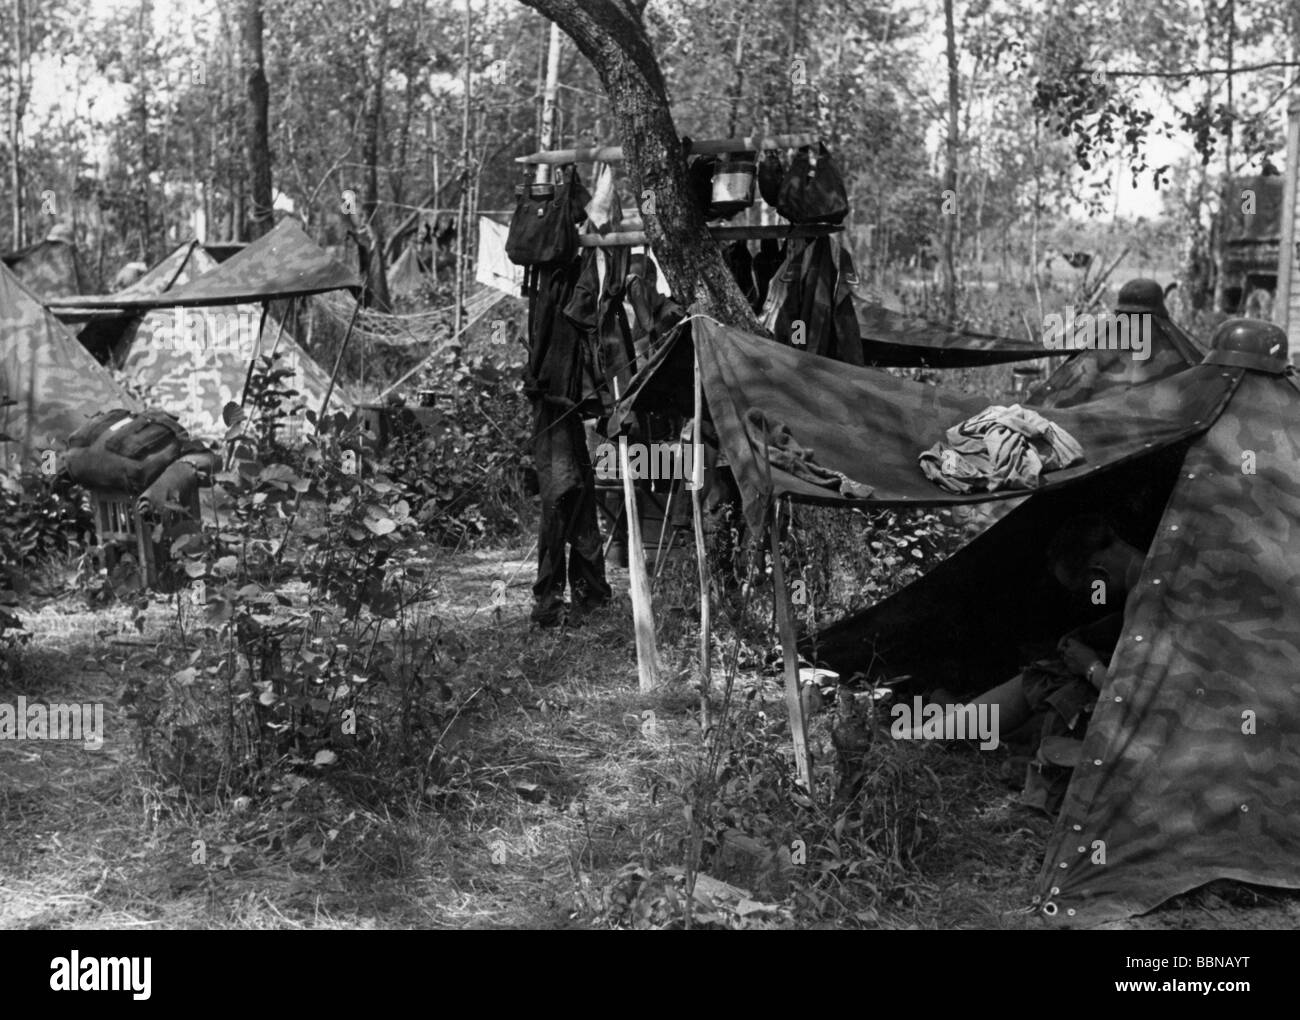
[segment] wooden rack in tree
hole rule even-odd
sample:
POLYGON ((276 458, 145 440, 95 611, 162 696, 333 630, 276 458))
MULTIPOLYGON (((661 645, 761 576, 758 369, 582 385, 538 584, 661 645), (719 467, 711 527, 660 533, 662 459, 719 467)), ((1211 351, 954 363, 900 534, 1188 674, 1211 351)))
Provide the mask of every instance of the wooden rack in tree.
MULTIPOLYGON (((844 226, 837 224, 780 224, 776 225, 732 226, 714 226, 709 228, 715 240, 722 241, 811 238, 842 232, 844 226)), ((593 248, 643 246, 648 244, 647 235, 643 230, 609 232, 605 234, 583 234, 578 237, 579 248, 593 248)))
MULTIPOLYGON (((693 140, 689 150, 691 154, 718 154, 740 152, 756 152, 764 150, 798 148, 817 144, 821 136, 813 130, 789 134, 772 136, 753 135, 735 138, 693 140)), ((536 152, 516 158, 515 162, 525 164, 565 164, 587 162, 620 163, 624 158, 622 146, 599 146, 577 149, 562 149, 536 152)))

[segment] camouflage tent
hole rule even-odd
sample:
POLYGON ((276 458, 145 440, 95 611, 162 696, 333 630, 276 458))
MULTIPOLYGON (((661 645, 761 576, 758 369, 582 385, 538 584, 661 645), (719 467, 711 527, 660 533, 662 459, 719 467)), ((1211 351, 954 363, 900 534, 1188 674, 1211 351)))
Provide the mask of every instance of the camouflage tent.
MULTIPOLYGON (((202 245, 192 241, 178 247, 135 284, 113 295, 65 299, 55 304, 63 310, 124 310, 137 315, 114 349, 114 360, 150 397, 179 418, 195 437, 215 440, 226 433, 221 414, 226 403, 242 401, 252 359, 274 352, 282 356, 278 365, 294 371, 287 384, 299 394, 292 404, 299 409, 288 422, 291 433, 303 427, 302 409, 318 409, 329 386, 329 374, 307 354, 293 334, 294 317, 286 312, 282 322, 263 314, 262 302, 358 285, 357 277, 312 242, 294 221, 285 220, 271 232, 221 262, 202 245)), ((345 409, 354 402, 346 387, 336 385, 330 407, 345 409)))
POLYGON ((297 220, 285 219, 260 239, 247 245, 220 265, 219 270, 196 276, 183 285, 173 285, 165 290, 165 297, 140 287, 141 281, 119 294, 56 299, 49 302, 52 307, 146 309, 164 305, 189 307, 225 305, 283 299, 337 290, 346 290, 359 294, 361 285, 358 274, 342 264, 308 237, 297 220))
POLYGON ((0 256, 3 262, 26 287, 43 301, 81 293, 88 288, 89 282, 81 266, 79 256, 70 229, 60 224, 43 240, 20 250, 0 256))
POLYGON ((1084 404, 1050 413, 1083 444, 1085 463, 1049 474, 1034 493, 950 494, 934 486, 917 467, 917 454, 988 401, 804 354, 707 320, 696 320, 701 375, 710 413, 752 518, 761 519, 775 496, 830 505, 865 507, 937 506, 1021 497, 1022 504, 929 574, 891 597, 802 641, 802 653, 849 676, 853 671, 950 681, 952 664, 974 660, 964 680, 976 690, 1014 675, 1020 649, 1057 637, 1078 622, 1048 601, 1042 563, 1046 542, 1068 516, 1100 507, 1116 515, 1127 538, 1148 548, 1140 579, 1126 601, 1122 631, 1043 864, 1035 907, 1052 923, 1085 926, 1149 910, 1171 896, 1218 878, 1300 888, 1300 817, 1292 808, 1294 779, 1300 775, 1300 716, 1293 707, 1300 666, 1300 420, 1300 385, 1287 368, 1285 336, 1260 322, 1241 327, 1260 341, 1248 347, 1221 330, 1203 363, 1142 386, 1115 387, 1084 404), (815 461, 815 471, 776 457, 792 448, 772 446, 751 411, 778 426, 815 461))
POLYGON ((8 268, 0 265, 0 399, 16 401, 0 410, 0 434, 13 438, 0 443, 4 467, 13 468, 38 456, 42 450, 57 448, 88 416, 115 407, 140 407, 90 355, 8 268))
POLYGON ((389 268, 387 278, 390 295, 394 297, 416 297, 422 292, 431 278, 426 267, 421 263, 416 244, 412 242, 402 253, 389 268))
MULTIPOLYGON (((1113 388, 1138 385, 1164 378, 1201 362, 1204 353, 1199 344, 1168 317, 1160 303, 1161 315, 1151 315, 1146 321, 1149 332, 1149 347, 1144 358, 1134 358, 1130 351, 1121 349, 1083 349, 1074 354, 1027 394, 1025 402, 1048 408, 1071 407, 1093 399, 1097 395, 1113 388)), ((1133 280, 1121 292, 1121 297, 1134 283, 1139 285, 1146 281, 1133 280)))

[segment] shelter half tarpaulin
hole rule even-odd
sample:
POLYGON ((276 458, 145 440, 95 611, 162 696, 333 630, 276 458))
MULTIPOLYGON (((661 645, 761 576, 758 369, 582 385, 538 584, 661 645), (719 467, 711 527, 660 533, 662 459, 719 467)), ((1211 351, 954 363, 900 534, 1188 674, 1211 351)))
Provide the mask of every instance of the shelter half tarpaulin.
POLYGON ((879 367, 929 367, 941 369, 977 367, 1037 359, 1069 356, 1072 352, 1053 350, 1042 343, 990 334, 958 326, 944 325, 891 310, 883 305, 857 300, 855 304, 865 363, 879 367))
POLYGON ((0 401, 13 400, 13 404, 0 408, 0 432, 13 438, 0 444, 6 469, 16 467, 47 449, 59 447, 75 429, 96 413, 118 407, 138 410, 140 406, 41 303, 6 267, 0 265, 0 401))
POLYGON ((71 229, 66 225, 57 225, 46 238, 23 249, 5 254, 0 259, 29 290, 43 301, 80 293, 88 286, 71 229))
MULTIPOLYGON (((284 381, 312 409, 318 408, 330 383, 327 371, 303 349, 294 333, 295 319, 289 310, 280 311, 283 323, 268 315, 263 323, 261 306, 253 302, 201 307, 174 306, 169 299, 164 305, 145 311, 128 331, 115 353, 125 373, 134 379, 164 407, 178 417, 194 437, 218 441, 227 431, 221 412, 227 403, 240 401, 248 375, 249 359, 275 351, 280 355, 277 365, 294 373, 284 381)), ((156 295, 161 300, 219 268, 213 256, 202 246, 191 241, 177 250, 186 254, 185 262, 171 277, 171 285, 156 295)), ((345 408, 354 401, 344 386, 335 386, 337 406, 345 408)))
MULTIPOLYGON (((226 433, 221 411, 226 403, 241 400, 251 359, 275 349, 282 357, 280 364, 294 373, 287 382, 311 408, 318 408, 329 386, 329 374, 304 350, 292 332, 293 316, 281 324, 268 315, 262 329, 262 303, 334 289, 357 290, 361 279, 308 238, 296 221, 285 220, 269 233, 222 261, 195 241, 183 243, 133 285, 109 296, 75 298, 63 303, 68 307, 114 309, 131 313, 137 318, 121 335, 114 352, 115 361, 198 438, 218 439, 226 433)), ((341 407, 354 402, 344 386, 334 387, 341 407)))
MULTIPOLYGON (((698 316, 693 322, 704 389, 710 413, 752 520, 771 496, 790 495, 807 502, 889 506, 934 505, 1023 497, 1024 490, 968 495, 949 494, 935 487, 917 467, 917 454, 943 438, 945 430, 984 409, 990 402, 985 396, 964 394, 808 354, 698 316), (752 433, 753 410, 773 426, 786 428, 799 445, 810 452, 817 465, 870 489, 871 496, 849 495, 772 465, 769 488, 761 444, 752 433)), ((1195 370, 1147 386, 1116 390, 1086 405, 1055 412, 1051 418, 1083 444, 1085 463, 1045 476, 1045 488, 1072 483, 1095 472, 1182 440, 1202 429, 1226 394, 1220 373, 1195 370)))
MULTIPOLYGON (((1284 342, 1252 351, 1218 341, 1202 364, 1145 385, 1111 389, 1084 405, 1054 410, 1051 417, 1082 442, 1085 464, 1051 474, 1023 503, 930 574, 890 598, 803 643, 817 662, 828 645, 847 649, 851 627, 858 635, 857 659, 831 656, 830 664, 916 668, 938 647, 978 656, 980 642, 1016 643, 1027 625, 1051 622, 1033 611, 1032 573, 1043 571, 1043 547, 1064 519, 1083 510, 1103 508, 1122 517, 1134 542, 1148 547, 1141 574, 1124 605, 1123 627, 1044 859, 1035 904, 1045 920, 1064 925, 1091 925, 1147 911, 1170 897, 1218 878, 1290 888, 1300 886, 1300 817, 1292 808, 1300 773, 1300 715, 1294 711, 1300 653, 1300 385, 1286 371, 1284 342)), ((987 402, 801 354, 731 329, 697 321, 701 370, 715 425, 748 501, 784 494, 798 500, 856 506, 930 506, 999 498, 950 495, 930 486, 914 459, 941 431, 987 402), (823 467, 849 476, 872 495, 849 497, 773 467, 767 486, 756 443, 743 424, 754 407, 784 424, 823 467)), ((1057 618, 1058 636, 1074 622, 1057 618)))
POLYGON ((1139 385, 1167 377, 1201 362, 1205 353, 1194 339, 1168 318, 1148 317, 1149 345, 1144 357, 1134 357, 1131 349, 1086 349, 1075 352, 1026 395, 1026 402, 1047 408, 1070 407, 1090 400, 1109 389, 1139 385))
POLYGON ((1047 918, 1063 924, 1093 924, 1142 912, 1179 893, 1218 879, 1300 888, 1300 816, 1293 807, 1300 776, 1300 714, 1295 711, 1300 674, 1300 394, 1294 379, 1236 367, 1225 372, 1241 380, 1226 408, 1188 450, 1147 554, 1140 580, 1126 602, 1123 633, 1116 649, 1040 873, 1039 906, 1047 918))
POLYGON ((296 220, 284 219, 272 230, 208 272, 162 293, 144 293, 131 287, 114 295, 62 298, 48 302, 54 307, 99 308, 148 308, 164 306, 210 306, 270 301, 338 290, 360 294, 360 275, 341 263, 308 237, 296 220))

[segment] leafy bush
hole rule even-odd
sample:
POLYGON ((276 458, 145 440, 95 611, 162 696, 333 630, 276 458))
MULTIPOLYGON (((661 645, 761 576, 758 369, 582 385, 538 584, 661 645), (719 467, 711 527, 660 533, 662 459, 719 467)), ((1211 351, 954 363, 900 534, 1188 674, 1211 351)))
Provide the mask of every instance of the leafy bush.
POLYGON ((94 532, 94 519, 84 492, 61 473, 49 475, 34 471, 25 473, 16 479, 0 474, 0 562, 9 565, 31 566, 48 557, 84 550, 94 532))
POLYGON ((495 346, 439 367, 425 382, 444 397, 437 410, 399 410, 395 414, 399 427, 384 457, 390 476, 402 482, 410 492, 420 526, 430 538, 444 544, 463 545, 517 536, 523 529, 529 506, 527 479, 531 423, 519 373, 507 355, 495 346))

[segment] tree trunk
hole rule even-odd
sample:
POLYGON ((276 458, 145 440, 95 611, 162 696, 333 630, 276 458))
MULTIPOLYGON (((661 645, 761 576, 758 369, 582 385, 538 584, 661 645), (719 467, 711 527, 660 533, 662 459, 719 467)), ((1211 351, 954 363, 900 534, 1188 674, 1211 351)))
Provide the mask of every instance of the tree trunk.
POLYGON ((703 313, 730 324, 758 331, 757 319, 722 260, 720 250, 707 229, 703 213, 692 200, 687 182, 685 155, 670 111, 664 80, 641 19, 641 6, 626 0, 520 0, 560 25, 592 64, 610 101, 613 117, 648 237, 674 295, 703 313))
POLYGON ((139 211, 141 226, 142 250, 152 255, 152 230, 149 185, 151 171, 153 167, 148 135, 149 109, 148 71, 146 60, 146 47, 151 29, 152 4, 145 0, 140 7, 137 22, 136 57, 136 71, 138 83, 137 102, 137 112, 140 132, 139 193, 140 198, 139 211))
POLYGON ((375 307, 385 311, 392 307, 387 285, 383 227, 380 203, 378 172, 381 155, 381 141, 384 101, 384 80, 388 48, 388 6, 382 5, 368 49, 366 64, 368 81, 364 106, 362 158, 365 166, 365 183, 362 209, 364 220, 362 227, 370 247, 370 260, 368 268, 368 281, 375 307))
POLYGON ((949 322, 956 318, 956 265, 957 221, 960 205, 957 198, 958 176, 959 116, 959 73, 955 39, 954 0, 944 0, 944 9, 947 62, 947 92, 948 118, 946 146, 945 187, 945 202, 952 202, 951 211, 945 209, 942 224, 943 303, 945 317, 949 322))
POLYGON ((12 0, 12 42, 14 59, 10 75, 10 115, 9 122, 10 182, 12 229, 11 246, 16 249, 24 246, 26 242, 22 193, 22 124, 26 98, 23 74, 26 61, 23 32, 25 16, 22 0, 12 0))
POLYGON ((242 16, 243 55, 247 94, 245 149, 249 185, 249 222, 247 234, 250 240, 255 240, 269 231, 273 225, 273 201, 269 133, 269 88, 264 69, 262 0, 245 0, 242 16))

